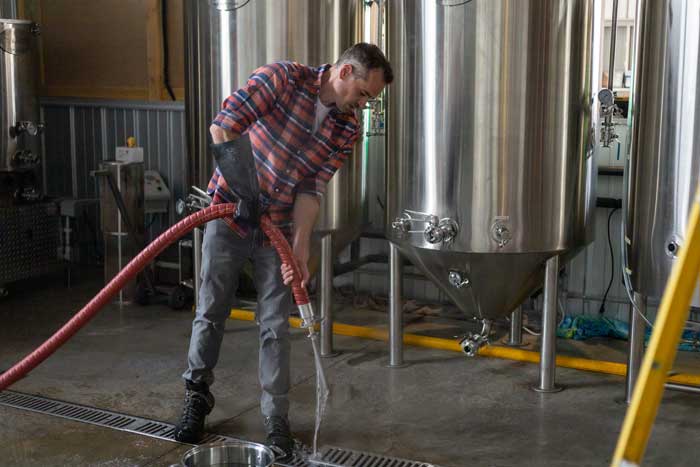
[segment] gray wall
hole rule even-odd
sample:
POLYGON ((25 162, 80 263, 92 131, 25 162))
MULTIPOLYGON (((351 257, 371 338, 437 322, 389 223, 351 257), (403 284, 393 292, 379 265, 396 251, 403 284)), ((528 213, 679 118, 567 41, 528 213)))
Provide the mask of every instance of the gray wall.
POLYGON ((159 171, 173 195, 167 215, 156 215, 150 229, 151 237, 177 221, 174 209, 174 201, 187 195, 186 178, 186 143, 184 109, 184 103, 153 103, 143 102, 71 99, 47 99, 41 99, 42 119, 45 123, 43 158, 43 189, 49 196, 81 199, 98 197, 96 180, 88 174, 98 168, 100 161, 115 160, 115 147, 126 145, 126 138, 134 135, 139 146, 144 148, 145 169, 159 171))

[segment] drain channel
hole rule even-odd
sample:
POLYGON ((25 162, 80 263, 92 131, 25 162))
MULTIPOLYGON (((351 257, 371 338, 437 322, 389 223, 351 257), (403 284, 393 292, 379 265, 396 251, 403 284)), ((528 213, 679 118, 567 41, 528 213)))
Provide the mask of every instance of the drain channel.
MULTIPOLYGON (((0 405, 26 410, 105 427, 174 442, 174 425, 166 423, 91 407, 13 391, 5 390, 0 393, 0 405)), ((208 433, 202 443, 207 443, 229 441, 233 439, 225 436, 208 433)))
MULTIPOLYGON (((174 442, 174 425, 167 423, 119 413, 87 406, 9 390, 0 391, 0 405, 44 414, 146 436, 168 441, 174 442)), ((310 461, 297 456, 286 464, 275 463, 280 467, 438 467, 432 464, 373 454, 365 452, 329 446, 321 447, 319 458, 310 461)), ((231 441, 240 441, 239 439, 222 435, 207 433, 200 443, 203 444, 231 441)))

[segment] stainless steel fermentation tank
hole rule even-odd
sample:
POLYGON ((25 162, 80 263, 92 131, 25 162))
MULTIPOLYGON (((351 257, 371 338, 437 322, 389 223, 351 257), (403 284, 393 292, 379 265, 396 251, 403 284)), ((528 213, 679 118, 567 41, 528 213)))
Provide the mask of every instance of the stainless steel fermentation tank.
MULTIPOLYGON (((225 98, 244 84, 251 73, 262 65, 281 60, 290 60, 314 66, 334 62, 344 50, 360 40, 362 32, 363 1, 357 0, 198 0, 185 2, 186 58, 187 85, 186 102, 190 184, 205 187, 213 170, 213 160, 208 147, 209 126, 225 98)), ((356 146, 356 152, 330 182, 323 200, 317 231, 335 233, 338 237, 349 236, 348 231, 359 227, 362 212, 361 199, 361 159, 359 155, 360 141, 356 146)), ((347 242, 335 241, 337 247, 347 242)))
MULTIPOLYGON (((213 169, 213 160, 208 147, 208 129, 223 100, 242 85, 256 68, 275 61, 290 60, 313 66, 334 62, 345 49, 362 39, 364 2, 360 0, 193 0, 185 3, 186 65, 186 110, 190 184, 205 187, 213 169)), ((332 292, 332 262, 337 253, 360 234, 363 222, 362 164, 361 151, 364 143, 360 138, 351 157, 328 184, 317 223, 309 268, 312 274, 320 267, 320 309, 324 324, 321 334, 321 351, 323 356, 332 354, 331 312, 332 292)), ((198 252, 201 233, 195 230, 194 251, 198 252)))
MULTIPOLYGON (((631 241, 629 251, 629 262, 632 288, 643 297, 660 298, 679 250, 684 247, 684 236, 700 173, 700 60, 700 3, 693 0, 642 0, 638 2, 636 56, 628 200, 627 235, 631 241)), ((696 293, 693 304, 697 306, 699 301, 696 293)))
POLYGON ((57 206, 53 201, 42 202, 41 183, 41 137, 40 110, 37 95, 38 62, 37 57, 37 36, 40 30, 35 23, 23 20, 0 19, 0 259, 0 296, 4 291, 3 284, 40 275, 49 272, 57 263, 57 251, 59 235, 59 219, 57 206))
POLYGON ((387 236, 410 260, 424 271, 465 313, 482 318, 496 318, 510 313, 542 280, 543 265, 549 257, 579 249, 590 236, 594 177, 595 117, 592 113, 594 80, 593 0, 389 0, 387 6, 387 51, 396 79, 388 89, 387 152, 387 236))
POLYGON ((36 196, 39 183, 39 167, 41 159, 40 132, 42 127, 39 122, 40 112, 37 94, 37 79, 38 73, 36 44, 39 31, 37 25, 30 21, 20 20, 0 19, 0 129, 0 196, 7 200, 11 198, 23 201, 30 200, 36 196))

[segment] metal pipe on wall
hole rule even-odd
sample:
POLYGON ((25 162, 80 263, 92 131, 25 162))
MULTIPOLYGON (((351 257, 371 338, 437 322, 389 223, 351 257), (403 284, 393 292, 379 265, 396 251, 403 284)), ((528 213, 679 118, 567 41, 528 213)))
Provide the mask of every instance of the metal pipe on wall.
POLYGON ((403 268, 399 248, 393 243, 389 243, 390 247, 389 304, 390 319, 389 328, 389 360, 388 367, 395 368, 405 366, 403 355, 403 324, 402 320, 403 314, 402 291, 402 272, 403 268))
POLYGON ((536 392, 549 393, 561 391, 563 388, 555 385, 556 355, 556 339, 558 288, 559 256, 555 255, 547 260, 545 275, 543 316, 541 346, 539 385, 533 388, 536 392))
POLYGON ((617 27, 618 5, 618 0, 613 0, 612 13, 611 33, 610 46, 609 66, 608 85, 608 89, 612 91, 613 89, 613 83, 614 67, 616 44, 616 31, 617 27))
POLYGON ((630 331, 629 335, 626 379, 625 402, 630 405, 635 384, 638 377, 644 354, 644 343, 645 323, 643 319, 635 309, 635 307, 643 314, 646 310, 646 298, 640 294, 635 292, 634 295, 634 304, 630 304, 629 321, 629 327, 630 331))

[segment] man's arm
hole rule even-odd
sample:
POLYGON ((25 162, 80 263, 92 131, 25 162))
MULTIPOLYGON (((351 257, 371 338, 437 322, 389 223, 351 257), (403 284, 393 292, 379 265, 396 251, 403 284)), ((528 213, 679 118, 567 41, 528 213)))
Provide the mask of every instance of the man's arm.
POLYGON ((310 255, 310 239, 320 208, 320 198, 314 195, 303 193, 299 193, 296 197, 293 210, 294 229, 293 238, 293 251, 296 258, 299 263, 302 275, 302 286, 305 286, 309 279, 308 262, 310 255))
MULTIPOLYGON (((358 138, 359 134, 356 130, 348 139, 336 156, 325 162, 316 175, 303 179, 297 186, 297 191, 293 211, 293 218, 295 227, 293 238, 293 250, 302 272, 302 281, 305 286, 308 281, 309 276, 308 269, 308 261, 310 254, 310 237, 320 209, 320 203, 327 184, 335 173, 343 164, 352 151, 354 145, 358 138)), ((290 285, 293 275, 291 268, 283 264, 281 269, 284 283, 290 285)))
POLYGON ((251 75, 244 86, 231 94, 223 103, 210 128, 214 144, 218 144, 233 140, 246 131, 253 123, 269 113, 274 109, 278 99, 284 94, 289 82, 286 65, 282 63, 273 63, 259 68, 251 75))

